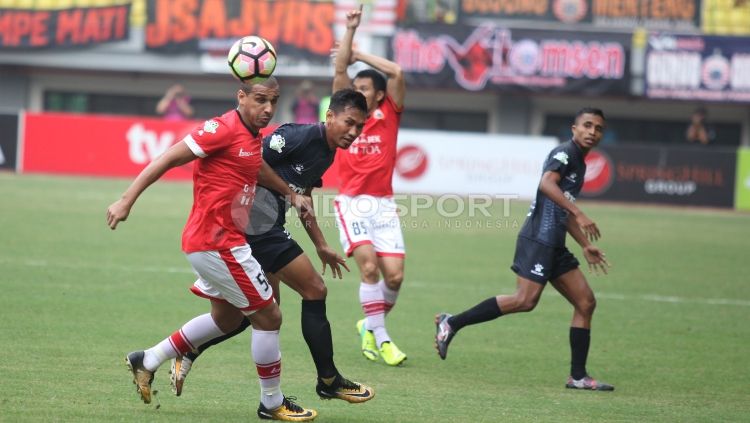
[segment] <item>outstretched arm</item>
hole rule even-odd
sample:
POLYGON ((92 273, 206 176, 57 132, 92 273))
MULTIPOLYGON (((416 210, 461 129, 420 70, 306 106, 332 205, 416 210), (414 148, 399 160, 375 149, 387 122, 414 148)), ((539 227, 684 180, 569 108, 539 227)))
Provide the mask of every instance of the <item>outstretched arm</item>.
POLYGON ((561 207, 568 211, 574 218, 576 223, 580 228, 585 236, 592 241, 598 240, 601 236, 597 225, 590 219, 570 200, 566 198, 559 186, 561 178, 561 174, 554 171, 548 171, 543 174, 539 188, 544 194, 561 207))
POLYGON ((109 206, 107 210, 107 224, 112 230, 116 229, 119 222, 126 220, 132 207, 142 192, 149 186, 156 181, 165 173, 172 168, 183 165, 195 159, 196 157, 184 141, 181 141, 168 149, 168 150, 146 166, 135 179, 123 194, 119 200, 109 206))
POLYGON ((365 63, 386 75, 388 79, 386 92, 394 101, 399 108, 403 107, 406 90, 406 86, 402 68, 396 63, 382 57, 356 50, 355 49, 352 53, 352 59, 355 61, 360 61, 365 63))
POLYGON ((347 21, 346 26, 346 31, 335 54, 335 69, 332 92, 351 87, 351 82, 347 73, 348 66, 353 63, 352 56, 352 47, 354 35, 360 22, 362 11, 362 4, 358 9, 349 11, 346 16, 347 21))
POLYGON ((589 269, 595 274, 598 274, 600 270, 605 274, 607 274, 607 270, 610 265, 604 252, 590 242, 577 223, 573 215, 569 214, 568 218, 567 231, 576 241, 582 248, 584 256, 589 265, 589 269))
POLYGON ((287 198, 292 205, 297 209, 301 216, 303 216, 313 212, 312 203, 308 197, 296 194, 280 176, 263 160, 257 179, 258 183, 263 186, 279 193, 287 198))
MULTIPOLYGON (((300 215, 300 219, 306 231, 316 248, 316 251, 323 265, 322 274, 325 274, 326 267, 330 266, 334 278, 342 279, 342 275, 341 266, 349 272, 349 269, 346 264, 346 259, 340 255, 328 245, 319 226, 313 212, 306 215, 300 215)), ((305 195, 310 198, 313 189, 309 189, 305 195)))

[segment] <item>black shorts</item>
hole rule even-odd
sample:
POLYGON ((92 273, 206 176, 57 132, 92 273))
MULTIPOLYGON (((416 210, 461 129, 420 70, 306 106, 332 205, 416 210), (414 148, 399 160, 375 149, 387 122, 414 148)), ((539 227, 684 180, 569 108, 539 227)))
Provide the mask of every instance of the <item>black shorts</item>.
POLYGON ((579 267, 579 262, 575 257, 565 246, 559 247, 551 247, 527 238, 518 237, 513 264, 511 268, 518 276, 543 284, 579 267))
POLYGON ((246 235, 246 239, 251 248, 253 257, 258 261, 265 272, 275 273, 277 272, 303 253, 301 247, 292 239, 290 234, 281 226, 275 225, 269 230, 261 235, 256 236, 252 235, 246 235))

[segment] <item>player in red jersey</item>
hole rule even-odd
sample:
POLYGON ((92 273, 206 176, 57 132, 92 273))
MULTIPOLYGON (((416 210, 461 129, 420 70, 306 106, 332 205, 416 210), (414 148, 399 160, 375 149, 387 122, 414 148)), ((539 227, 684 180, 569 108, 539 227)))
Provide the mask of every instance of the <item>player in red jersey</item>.
POLYGON ((211 312, 196 317, 152 348, 128 354, 125 360, 141 398, 146 403, 151 403, 151 384, 156 370, 163 362, 187 353, 199 344, 233 330, 245 316, 252 322, 252 357, 255 362, 261 385, 261 399, 257 414, 264 419, 295 421, 307 421, 316 418, 316 411, 299 406, 283 395, 280 386, 281 358, 279 343, 281 312, 273 296, 273 291, 245 239, 245 230, 257 182, 287 195, 303 214, 312 207, 310 201, 301 196, 296 196, 262 159, 260 129, 268 125, 275 112, 279 96, 279 86, 274 77, 259 83, 243 85, 237 92, 238 108, 205 122, 151 163, 140 173, 118 201, 108 207, 107 222, 113 231, 120 221, 126 220, 133 205, 141 193, 170 169, 195 160, 193 174, 193 205, 182 235, 182 248, 197 275, 211 292, 211 312))
POLYGON ((393 198, 392 177, 395 165, 398 132, 406 89, 402 69, 394 62, 352 48, 353 37, 360 22, 362 7, 347 13, 347 30, 336 53, 333 91, 352 86, 366 97, 368 106, 368 117, 361 135, 348 149, 337 156, 338 167, 341 183, 340 192, 334 201, 342 246, 347 255, 354 257, 361 274, 360 303, 366 317, 356 323, 361 339, 361 349, 364 356, 374 361, 381 357, 387 364, 395 366, 403 362, 407 357, 391 340, 385 326, 385 317, 395 304, 403 281, 405 251, 400 223, 393 198), (348 66, 359 60, 375 69, 360 71, 351 82, 347 73, 348 66), (381 72, 388 77, 387 83, 381 72))

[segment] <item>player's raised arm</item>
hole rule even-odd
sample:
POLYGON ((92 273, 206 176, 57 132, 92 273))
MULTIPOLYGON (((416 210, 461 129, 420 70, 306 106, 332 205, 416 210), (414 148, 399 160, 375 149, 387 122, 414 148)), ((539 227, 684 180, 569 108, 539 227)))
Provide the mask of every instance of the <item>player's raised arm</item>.
POLYGON ((107 210, 107 224, 112 230, 116 229, 119 222, 126 220, 132 207, 140 195, 145 189, 156 181, 165 173, 172 168, 183 165, 197 158, 184 141, 181 141, 171 147, 164 153, 158 157, 144 168, 122 195, 121 198, 109 206, 107 210))
POLYGON ((333 49, 332 53, 335 57, 334 65, 335 69, 332 92, 351 87, 351 82, 347 73, 348 66, 354 62, 352 56, 352 45, 355 32, 360 23, 362 11, 362 5, 357 9, 347 12, 346 17, 347 21, 346 26, 346 31, 337 49, 333 49))
POLYGON ((561 178, 561 174, 554 171, 546 171, 542 176, 539 188, 543 193, 558 205, 568 211, 575 219, 576 224, 579 226, 588 239, 594 241, 600 239, 600 232, 595 222, 590 219, 570 200, 563 193, 559 186, 561 178))
POLYGON ((386 92, 394 101, 399 108, 403 107, 406 90, 406 86, 402 68, 396 63, 385 58, 357 50, 352 50, 352 59, 355 61, 360 61, 365 63, 387 76, 386 92))

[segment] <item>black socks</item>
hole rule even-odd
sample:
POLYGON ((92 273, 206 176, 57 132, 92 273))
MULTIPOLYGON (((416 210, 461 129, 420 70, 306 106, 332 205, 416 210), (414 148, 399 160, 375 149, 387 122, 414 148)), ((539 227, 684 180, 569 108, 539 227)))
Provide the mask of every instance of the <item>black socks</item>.
POLYGON ((586 365, 590 342, 590 329, 571 327, 569 336, 571 351, 571 375, 574 379, 579 380, 586 376, 586 365))
MULTIPOLYGON (((326 307, 325 300, 302 300, 301 319, 302 333, 311 353, 318 375, 322 379, 328 379, 336 377, 338 373, 333 361, 333 350, 331 330, 326 314, 326 307)), ((242 332, 251 325, 248 319, 243 319, 241 325, 236 329, 226 334, 211 340, 199 346, 197 351, 192 351, 187 354, 188 358, 194 361, 200 354, 208 348, 235 336, 242 332)))
POLYGON ((325 300, 302 300, 301 315, 301 323, 303 336, 308 346, 317 370, 318 376, 322 379, 328 379, 336 376, 338 373, 333 361, 333 348, 331 330, 329 322, 326 315, 326 307, 325 300))
POLYGON ((484 322, 495 319, 501 316, 502 313, 497 303, 496 297, 492 297, 483 301, 471 308, 459 314, 455 315, 448 319, 448 322, 454 332, 456 332, 465 326, 484 322))

